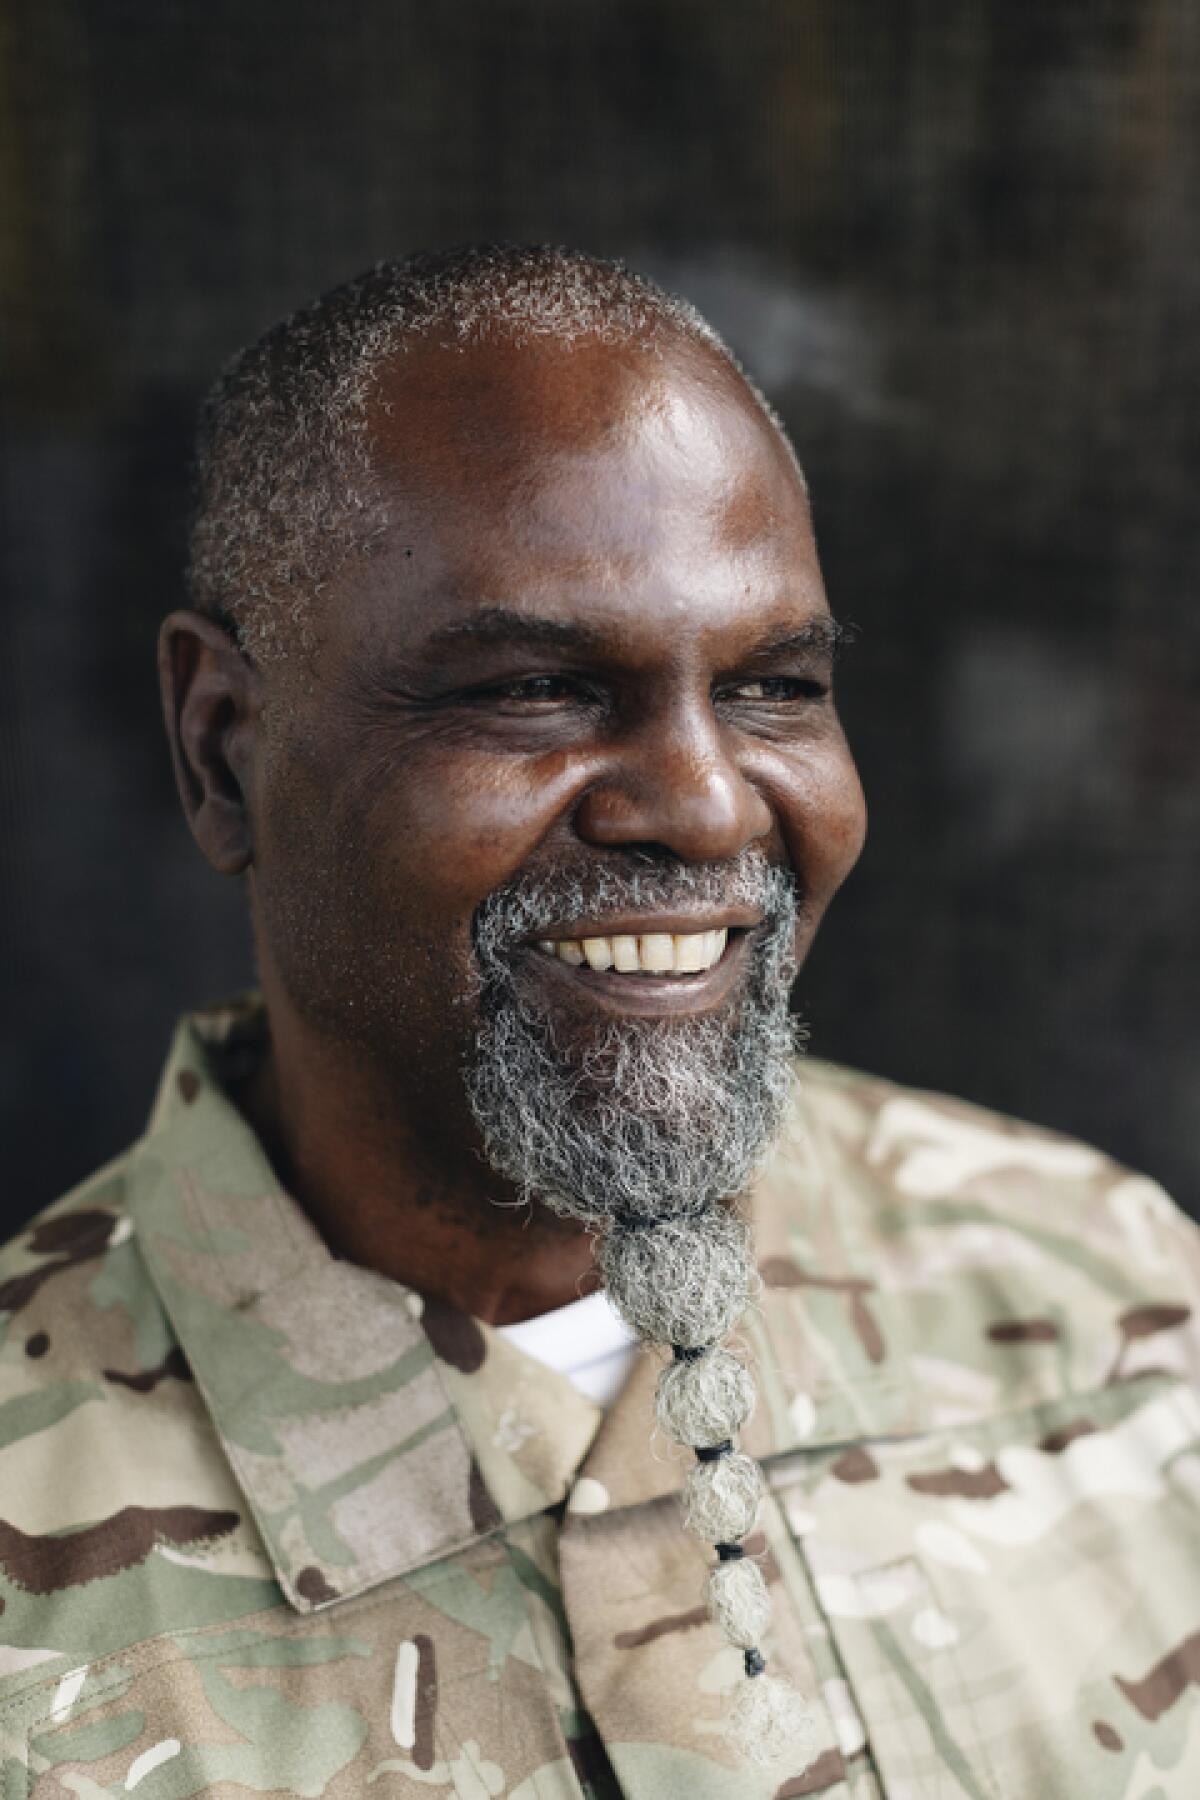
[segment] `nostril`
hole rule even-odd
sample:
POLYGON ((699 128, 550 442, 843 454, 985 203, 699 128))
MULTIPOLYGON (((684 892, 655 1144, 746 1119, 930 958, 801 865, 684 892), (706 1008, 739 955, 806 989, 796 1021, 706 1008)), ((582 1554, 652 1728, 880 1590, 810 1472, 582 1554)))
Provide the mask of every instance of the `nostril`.
POLYGON ((770 833, 774 821, 764 796, 739 778, 730 778, 725 771, 708 770, 706 778, 680 782, 664 768, 652 782, 620 778, 598 783, 581 796, 574 817, 575 830, 585 841, 608 847, 620 846, 628 852, 659 861, 666 855, 686 862, 730 860, 770 833))

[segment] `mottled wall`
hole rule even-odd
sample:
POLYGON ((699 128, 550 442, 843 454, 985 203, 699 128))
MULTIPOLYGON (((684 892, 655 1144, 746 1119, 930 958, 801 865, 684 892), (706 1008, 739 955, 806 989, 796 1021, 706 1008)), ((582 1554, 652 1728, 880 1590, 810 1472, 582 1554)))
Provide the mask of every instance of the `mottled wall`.
POLYGON ((911 1081, 940 1086, 1085 1135, 1155 1173, 1200 1211, 1196 942, 1200 870, 1200 627, 1194 595, 1199 548, 1200 14, 1190 0, 1040 0, 1040 4, 594 0, 366 0, 246 6, 239 0, 7 0, 0 119, 0 256, 8 385, 0 716, 5 972, 0 1077, 9 1224, 46 1200, 138 1130, 174 1012, 251 976, 239 895, 207 872, 178 821, 152 681, 155 621, 178 598, 187 437, 198 393, 226 353, 300 300, 386 253, 483 236, 563 239, 630 256, 690 293, 726 331, 784 412, 811 475, 831 596, 863 634, 844 672, 843 706, 874 809, 870 849, 827 926, 802 987, 818 1051, 911 1081))

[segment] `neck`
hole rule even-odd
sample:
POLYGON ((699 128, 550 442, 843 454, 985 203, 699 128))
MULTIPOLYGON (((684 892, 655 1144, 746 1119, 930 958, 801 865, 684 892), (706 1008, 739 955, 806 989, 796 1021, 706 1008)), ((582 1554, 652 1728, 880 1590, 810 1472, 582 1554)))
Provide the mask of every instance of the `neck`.
POLYGON ((598 1285, 591 1240, 581 1225, 526 1203, 482 1162, 464 1107, 434 1106, 415 1088, 403 1090, 356 1048, 330 1042, 297 1017, 287 998, 265 983, 272 1040, 260 1064, 231 1094, 262 1142, 281 1181, 314 1222, 332 1253, 491 1323, 513 1323, 566 1304, 598 1285))

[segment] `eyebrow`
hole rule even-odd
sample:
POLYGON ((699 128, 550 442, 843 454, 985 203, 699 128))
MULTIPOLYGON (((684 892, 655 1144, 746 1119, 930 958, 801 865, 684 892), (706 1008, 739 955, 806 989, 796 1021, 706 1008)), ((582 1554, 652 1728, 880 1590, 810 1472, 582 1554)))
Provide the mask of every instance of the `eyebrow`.
POLYGON ((579 652, 593 652, 603 647, 604 634, 593 627, 498 605, 490 605, 437 629, 422 644, 422 653, 431 655, 465 642, 483 645, 511 645, 560 649, 579 652))
POLYGON ((841 623, 828 615, 822 615, 793 630, 771 635, 761 640, 748 651, 744 660, 792 655, 818 654, 834 659, 853 642, 857 634, 853 626, 841 623))
MULTIPOLYGON (((584 623, 566 621, 505 606, 489 605, 437 629, 422 644, 422 654, 432 656, 465 642, 485 646, 511 646, 559 650, 584 654, 602 652, 609 646, 606 633, 584 623)), ((769 635, 750 647, 739 661, 776 656, 817 654, 835 658, 856 636, 855 630, 824 614, 795 629, 769 635)))

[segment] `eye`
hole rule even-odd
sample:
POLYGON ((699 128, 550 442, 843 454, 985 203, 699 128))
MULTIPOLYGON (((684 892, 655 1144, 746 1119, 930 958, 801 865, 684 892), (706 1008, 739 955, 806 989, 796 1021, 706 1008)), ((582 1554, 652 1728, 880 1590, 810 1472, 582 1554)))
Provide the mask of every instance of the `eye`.
POLYGON ((828 685, 816 679, 784 676, 749 679, 732 685, 723 690, 723 697, 735 700, 774 704, 786 704, 824 698, 829 691, 828 685))
POLYGON ((486 692, 488 696, 503 700, 530 703, 555 703, 580 697, 584 694, 579 683, 571 677, 559 675, 537 675, 518 679, 491 687, 486 692))
POLYGON ((463 700, 479 709, 514 715, 526 715, 592 708, 598 704, 599 696, 594 686, 581 677, 570 673, 539 673, 480 685, 462 695, 463 700))

